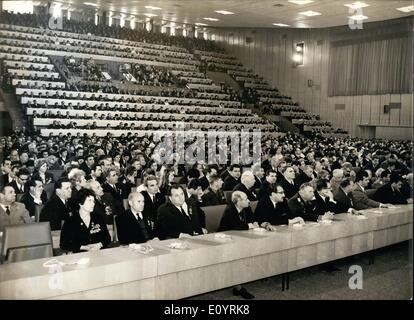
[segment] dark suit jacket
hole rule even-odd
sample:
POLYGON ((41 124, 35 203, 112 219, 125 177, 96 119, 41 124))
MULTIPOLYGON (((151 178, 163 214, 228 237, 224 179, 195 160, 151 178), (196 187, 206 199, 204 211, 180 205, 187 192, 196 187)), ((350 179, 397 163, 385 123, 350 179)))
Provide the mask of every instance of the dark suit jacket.
POLYGON ((241 180, 237 180, 229 174, 224 180, 223 187, 223 191, 232 191, 239 182, 241 180))
POLYGON ((249 190, 244 184, 240 183, 239 183, 234 187, 233 191, 240 191, 244 192, 247 196, 250 202, 251 201, 257 201, 257 198, 253 191, 249 190))
POLYGON ((172 203, 168 202, 165 203, 158 208, 159 239, 163 239, 174 238, 178 238, 180 233, 186 233, 192 235, 199 234, 203 234, 201 224, 201 220, 196 206, 192 205, 187 201, 188 208, 190 212, 191 220, 183 215, 178 208, 175 207, 172 203))
POLYGON ((255 189, 259 189, 262 185, 263 182, 266 181, 264 177, 261 179, 259 179, 256 175, 255 177, 255 183, 253 187, 255 189))
POLYGON ((353 200, 352 192, 350 192, 347 196, 345 193, 342 189, 343 188, 339 188, 334 195, 334 199, 337 203, 338 209, 339 207, 340 212, 345 213, 349 210, 348 209, 352 208, 354 207, 353 200))
POLYGON ((255 220, 260 224, 264 222, 268 222, 273 225, 277 225, 288 224, 289 210, 288 206, 286 201, 279 203, 277 203, 275 208, 269 196, 265 196, 260 199, 257 205, 256 209, 254 213, 255 220))
POLYGON ((391 188, 391 183, 387 183, 376 191, 374 195, 374 200, 382 203, 399 204, 407 204, 407 200, 406 199, 401 192, 395 191, 391 188))
POLYGON ((3 174, 5 175, 0 175, 0 187, 4 187, 4 186, 9 184, 9 174, 3 174))
POLYGON ((86 226, 78 214, 73 215, 66 220, 62 228, 60 239, 60 247, 65 250, 75 252, 80 252, 80 246, 85 245, 92 244, 101 242, 103 244, 103 248, 107 247, 111 240, 106 224, 100 215, 93 212, 91 214, 90 226, 86 226))
POLYGON ((305 174, 302 170, 299 170, 300 173, 299 174, 296 178, 296 182, 299 187, 304 183, 309 182, 313 179, 311 178, 305 174))
MULTIPOLYGON (((35 208, 37 204, 34 202, 34 198, 31 196, 29 192, 26 192, 22 197, 20 200, 20 202, 24 204, 26 208, 29 212, 30 216, 34 216, 35 214, 35 208)), ((43 205, 47 203, 47 195, 45 191, 43 191, 41 195, 42 205, 43 203, 43 205)))
POLYGON ((164 195, 159 192, 155 194, 154 199, 154 201, 152 201, 150 196, 147 191, 143 191, 141 192, 144 197, 144 208, 143 212, 144 216, 148 217, 149 219, 149 223, 150 229, 153 234, 158 234, 158 219, 157 221, 158 209, 159 207, 166 202, 166 199, 164 195))
POLYGON ((60 198, 55 194, 46 204, 41 212, 40 217, 40 222, 44 222, 48 221, 50 222, 51 230, 61 230, 61 226, 62 222, 68 219, 71 214, 70 210, 64 204, 60 198))
POLYGON ((116 184, 116 190, 110 186, 106 181, 102 186, 104 193, 108 193, 112 195, 113 199, 114 199, 119 210, 121 210, 121 212, 124 212, 123 201, 123 189, 121 184, 116 184))
POLYGON ((203 191, 207 189, 208 187, 209 189, 209 182, 207 178, 205 177, 207 176, 203 176, 203 177, 199 179, 199 181, 201 185, 203 191))
POLYGON ((104 192, 106 193, 110 193, 114 198, 114 199, 119 200, 122 202, 123 196, 123 189, 121 184, 117 183, 116 186, 117 189, 116 190, 110 186, 106 181, 102 186, 104 192))
POLYGON ((45 184, 56 182, 54 181, 54 177, 52 173, 46 172, 45 175, 45 180, 42 180, 39 175, 39 173, 34 173, 31 179, 34 180, 40 180, 45 184))
MULTIPOLYGON (((20 194, 23 192, 18 188, 17 183, 14 179, 10 184, 7 185, 13 187, 14 190, 16 194, 20 194)), ((23 194, 24 192, 25 194, 28 190, 27 184, 25 184, 23 188, 24 190, 23 194)))
POLYGON ((91 169, 87 166, 86 162, 84 162, 79 166, 79 170, 80 169, 84 171, 86 175, 89 175, 91 173, 91 169))
POLYGON ((344 213, 344 212, 341 207, 337 202, 335 203, 329 200, 331 199, 328 198, 324 199, 318 194, 320 193, 315 192, 315 196, 317 205, 326 213, 327 212, 331 212, 336 214, 339 213, 344 213))
POLYGON ((214 192, 209 186, 208 191, 208 192, 203 195, 202 198, 203 202, 203 206, 211 206, 224 204, 227 202, 224 194, 222 190, 218 190, 217 192, 214 192))
POLYGON ((306 221, 317 221, 319 216, 324 214, 324 211, 317 205, 316 201, 310 201, 305 203, 298 193, 294 196, 288 200, 288 205, 290 213, 290 219, 296 217, 302 217, 306 221))
POLYGON ((249 228, 248 224, 254 222, 253 214, 250 207, 243 209, 239 215, 238 211, 233 203, 229 203, 227 206, 220 222, 220 225, 218 229, 218 232, 230 230, 248 230, 249 228))
POLYGON ((353 192, 352 191, 354 205, 355 209, 360 210, 362 210, 370 208, 376 208, 380 206, 380 203, 369 198, 365 192, 357 183, 356 186, 353 192))
POLYGON ((258 192, 257 196, 259 200, 265 196, 269 195, 269 193, 271 189, 272 186, 266 179, 262 184, 258 192))
POLYGON ((132 243, 144 243, 149 240, 153 238, 150 226, 148 217, 143 214, 143 219, 139 221, 135 217, 131 210, 126 210, 123 214, 116 217, 117 232, 119 241, 121 244, 126 245, 132 243))
POLYGON ((113 223, 113 217, 117 215, 119 215, 124 212, 124 209, 120 207, 118 201, 117 203, 110 193, 106 193, 99 199, 96 198, 94 210, 94 212, 99 214, 105 221, 107 225, 112 225, 113 223))
POLYGON ((284 179, 280 180, 280 184, 284 190, 286 198, 290 199, 292 197, 299 191, 299 187, 297 183, 297 182, 294 181, 293 185, 290 183, 283 177, 283 178, 284 179))

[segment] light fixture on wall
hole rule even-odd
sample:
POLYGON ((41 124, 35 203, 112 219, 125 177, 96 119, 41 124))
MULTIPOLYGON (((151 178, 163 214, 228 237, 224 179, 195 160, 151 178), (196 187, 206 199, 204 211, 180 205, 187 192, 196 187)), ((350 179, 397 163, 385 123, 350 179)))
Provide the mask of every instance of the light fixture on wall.
POLYGON ((292 58, 294 63, 293 65, 294 67, 303 66, 304 64, 304 42, 299 42, 294 44, 294 53, 292 58))

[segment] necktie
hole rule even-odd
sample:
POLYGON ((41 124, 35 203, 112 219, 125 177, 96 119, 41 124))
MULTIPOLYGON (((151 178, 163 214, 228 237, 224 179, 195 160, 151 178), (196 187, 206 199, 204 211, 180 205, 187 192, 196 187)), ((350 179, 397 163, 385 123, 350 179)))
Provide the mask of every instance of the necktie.
POLYGON ((10 211, 9 206, 6 206, 6 214, 10 216, 10 211))
POLYGON ((186 213, 183 208, 184 207, 180 207, 181 212, 184 216, 185 218, 190 220, 190 218, 186 213))

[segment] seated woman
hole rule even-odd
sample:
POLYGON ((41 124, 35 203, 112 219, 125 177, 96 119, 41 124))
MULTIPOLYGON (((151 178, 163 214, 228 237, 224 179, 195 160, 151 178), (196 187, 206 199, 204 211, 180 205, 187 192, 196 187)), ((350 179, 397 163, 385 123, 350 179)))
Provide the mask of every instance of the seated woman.
POLYGON ((67 219, 62 228, 60 240, 60 247, 64 250, 74 252, 78 252, 96 250, 107 247, 111 240, 106 224, 102 216, 94 212, 95 202, 95 198, 93 194, 90 190, 82 189, 77 194, 77 198, 78 210, 68 219, 67 219))
POLYGON ((52 173, 46 171, 49 169, 49 165, 46 159, 39 159, 36 163, 36 169, 33 175, 32 179, 35 179, 40 180, 45 184, 53 183, 54 181, 54 177, 52 173))

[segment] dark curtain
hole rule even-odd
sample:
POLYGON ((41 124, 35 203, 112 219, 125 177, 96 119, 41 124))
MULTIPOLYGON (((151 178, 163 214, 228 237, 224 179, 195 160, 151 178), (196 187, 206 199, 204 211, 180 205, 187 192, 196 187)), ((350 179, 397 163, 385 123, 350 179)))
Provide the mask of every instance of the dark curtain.
POLYGON ((340 43, 335 45, 331 45, 329 63, 329 77, 328 92, 329 96, 339 96, 373 94, 391 94, 412 93, 412 37, 397 37, 399 38, 385 39, 378 41, 369 41, 353 43, 340 43))

